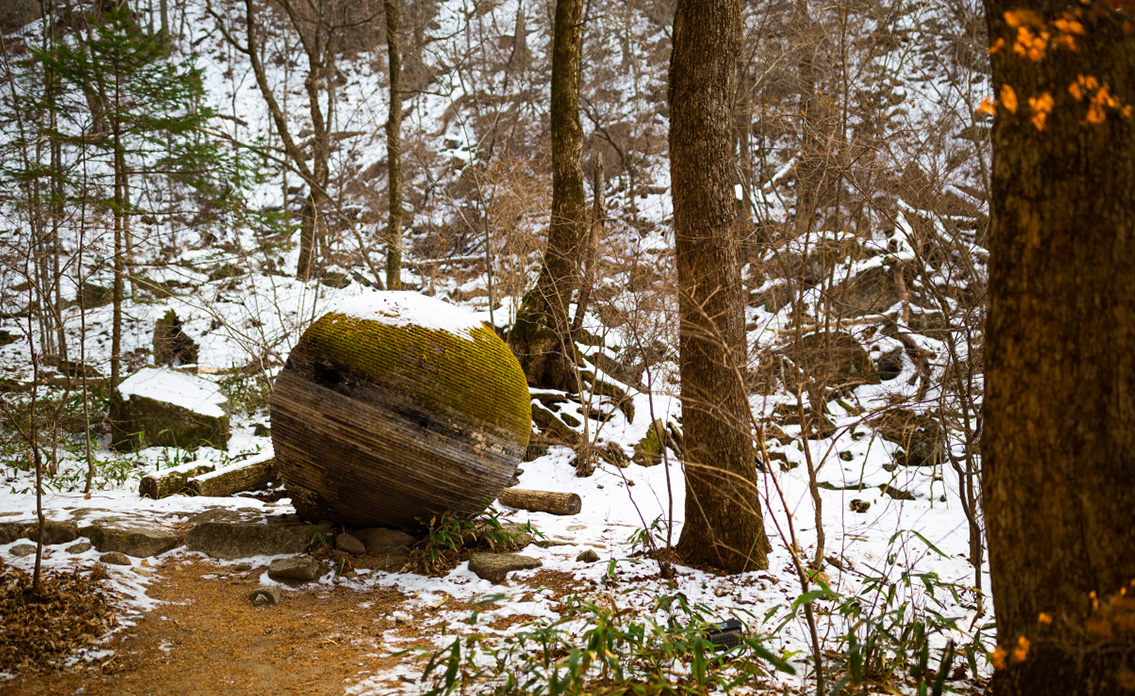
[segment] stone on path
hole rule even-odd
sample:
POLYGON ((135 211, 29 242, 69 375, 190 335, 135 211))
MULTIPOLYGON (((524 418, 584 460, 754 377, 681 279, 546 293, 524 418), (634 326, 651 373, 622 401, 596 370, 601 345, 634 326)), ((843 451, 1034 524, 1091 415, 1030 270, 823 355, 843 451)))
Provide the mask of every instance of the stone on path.
POLYGON ((282 596, 281 589, 277 586, 267 586, 258 588, 252 591, 249 596, 250 600, 252 604, 259 607, 264 606, 274 606, 279 604, 282 596))
POLYGON ((321 535, 325 538, 331 531, 328 525, 289 525, 258 523, 237 523, 207 522, 194 526, 186 536, 185 541, 190 550, 203 552, 214 558, 230 560, 255 556, 302 552, 318 542, 321 535))
POLYGON ((317 580, 322 574, 322 568, 316 559, 306 555, 292 558, 273 560, 268 571, 269 578, 278 581, 290 581, 307 582, 317 580))
POLYGON ((469 567, 470 571, 482 578, 494 583, 501 583, 510 571, 533 569, 543 566, 541 561, 531 557, 515 554, 476 553, 471 555, 469 559, 469 567))
POLYGON ((82 533, 89 538, 100 552, 119 552, 136 557, 150 557, 166 552, 181 545, 181 540, 176 534, 162 530, 139 527, 120 528, 116 527, 104 527, 96 524, 82 529, 82 533))

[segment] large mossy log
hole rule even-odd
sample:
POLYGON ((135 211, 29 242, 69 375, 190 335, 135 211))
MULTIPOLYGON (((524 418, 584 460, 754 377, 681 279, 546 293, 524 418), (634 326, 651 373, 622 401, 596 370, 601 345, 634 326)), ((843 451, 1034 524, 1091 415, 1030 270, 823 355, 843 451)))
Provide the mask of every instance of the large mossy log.
POLYGON ((326 519, 357 527, 382 526, 414 529, 439 513, 472 514, 492 501, 509 481, 526 449, 531 429, 530 395, 519 363, 493 330, 470 314, 445 303, 411 293, 389 292, 362 297, 323 316, 304 333, 275 382, 271 406, 272 434, 278 469, 300 517, 311 520, 326 519))

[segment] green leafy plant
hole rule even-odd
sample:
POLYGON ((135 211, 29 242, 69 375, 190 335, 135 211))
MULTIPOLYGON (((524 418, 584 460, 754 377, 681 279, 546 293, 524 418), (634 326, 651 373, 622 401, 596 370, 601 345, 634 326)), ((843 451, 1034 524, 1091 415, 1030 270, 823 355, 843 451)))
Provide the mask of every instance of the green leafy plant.
MULTIPOLYGON (((728 692, 743 685, 757 686, 767 675, 767 667, 794 674, 792 666, 764 646, 764 636, 741 636, 739 644, 724 650, 710 642, 706 630, 712 622, 708 607, 690 605, 682 594, 659 596, 654 608, 666 616, 660 621, 625 608, 602 606, 575 596, 568 598, 564 615, 557 619, 536 621, 500 639, 480 634, 454 639, 449 645, 429 653, 422 679, 428 686, 427 696, 439 696, 468 691, 502 694, 574 695, 581 694, 705 694, 719 690, 728 692), (750 659, 731 659, 747 653, 750 659)), ((499 596, 485 599, 487 605, 500 600, 499 596)))
POLYGON ((472 518, 459 517, 446 513, 432 518, 426 526, 426 535, 409 550, 411 568, 428 575, 444 574, 456 566, 463 551, 481 548, 496 551, 515 550, 526 537, 540 537, 544 536, 528 523, 521 525, 506 525, 500 518, 498 512, 489 509, 472 518))

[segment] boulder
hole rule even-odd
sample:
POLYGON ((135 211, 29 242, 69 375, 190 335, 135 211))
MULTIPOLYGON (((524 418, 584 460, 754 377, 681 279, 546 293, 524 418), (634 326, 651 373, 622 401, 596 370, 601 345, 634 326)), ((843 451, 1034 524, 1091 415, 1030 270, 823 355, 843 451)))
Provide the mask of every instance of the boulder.
POLYGON ((880 378, 876 366, 869 354, 854 336, 843 331, 809 333, 782 350, 783 355, 794 364, 797 370, 788 367, 784 372, 790 392, 794 391, 799 379, 837 392, 866 383, 880 383, 880 378))
POLYGON ((306 555, 292 558, 273 560, 268 571, 269 578, 278 581, 311 582, 318 579, 323 573, 322 567, 316 559, 306 555))
POLYGON ((128 378, 119 385, 110 410, 112 445, 120 451, 158 445, 191 449, 204 445, 226 449, 229 436, 229 421, 226 398, 211 381, 165 368, 146 368, 128 378))
POLYGON ((204 553, 214 558, 230 560, 255 556, 302 552, 326 542, 330 538, 331 528, 326 525, 285 525, 277 524, 206 522, 195 526, 186 534, 185 543, 190 550, 204 553))
POLYGON ((894 455, 895 463, 904 466, 934 466, 945 461, 946 432, 938 421, 928 415, 916 413, 908 409, 890 409, 869 422, 883 438, 901 446, 901 450, 894 455))
POLYGON ((414 292, 376 292, 352 299, 320 318, 303 334, 275 382, 271 407, 271 433, 279 472, 301 519, 335 521, 351 527, 383 526, 413 530, 438 514, 470 515, 482 509, 506 486, 525 452, 531 430, 531 400, 524 374, 515 357, 493 330, 467 311, 414 292))
POLYGON ((365 546, 368 554, 375 555, 392 554, 398 549, 406 550, 417 541, 414 537, 400 530, 378 527, 356 530, 354 534, 365 546))
POLYGON ((501 583, 505 578, 507 573, 518 570, 534 569, 542 566, 542 562, 534 558, 517 554, 476 553, 471 555, 469 559, 469 570, 479 577, 494 583, 501 583))
MULTIPOLYGON (((74 542, 80 535, 78 527, 74 522, 62 522, 45 520, 44 527, 43 544, 48 545, 53 545, 74 542)), ((38 533, 38 524, 33 523, 25 529, 22 535, 26 540, 36 541, 38 533)))
POLYGON ((132 564, 128 556, 121 552, 115 551, 111 551, 100 556, 100 562, 115 565, 123 565, 128 566, 132 564))
POLYGON ((167 531, 140 527, 121 528, 96 526, 84 527, 82 531, 91 541, 100 552, 119 552, 139 558, 158 555, 181 545, 181 540, 177 535, 167 531))
POLYGON ((42 17, 44 5, 36 0, 5 0, 0 6, 0 34, 9 34, 42 17))
POLYGON ((682 446, 680 430, 672 423, 665 423, 659 418, 648 429, 645 435, 636 445, 631 459, 634 463, 647 467, 653 466, 661 463, 664 448, 668 447, 676 451, 681 451, 682 446))
POLYGON ((36 544, 16 544, 9 548, 9 553, 17 557, 22 557, 34 554, 36 551, 36 544))
POLYGON ((363 542, 353 535, 346 532, 342 532, 336 536, 335 541, 336 548, 349 554, 356 555, 362 555, 366 553, 367 549, 363 542))

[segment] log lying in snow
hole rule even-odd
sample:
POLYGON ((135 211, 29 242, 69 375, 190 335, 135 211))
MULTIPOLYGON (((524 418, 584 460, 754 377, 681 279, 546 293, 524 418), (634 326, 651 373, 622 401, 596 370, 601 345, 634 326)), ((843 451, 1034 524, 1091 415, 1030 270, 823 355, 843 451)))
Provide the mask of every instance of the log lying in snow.
POLYGON ((184 489, 189 479, 199 475, 214 471, 216 467, 211 464, 190 463, 176 467, 149 473, 142 478, 140 486, 140 494, 151 499, 158 499, 177 494, 184 489))
POLYGON ((274 459, 269 455, 261 455, 217 469, 216 465, 192 463, 147 474, 141 481, 140 494, 153 499, 158 499, 184 492, 210 496, 227 496, 240 491, 261 489, 275 477, 274 459))
POLYGON ((188 491, 201 496, 229 496, 241 491, 260 490, 276 477, 274 458, 262 456, 215 470, 189 479, 185 486, 188 491))
POLYGON ((499 502, 505 506, 540 512, 547 512, 559 515, 571 515, 578 514, 582 508, 580 496, 573 493, 555 492, 510 488, 502 491, 498 498, 499 502))

